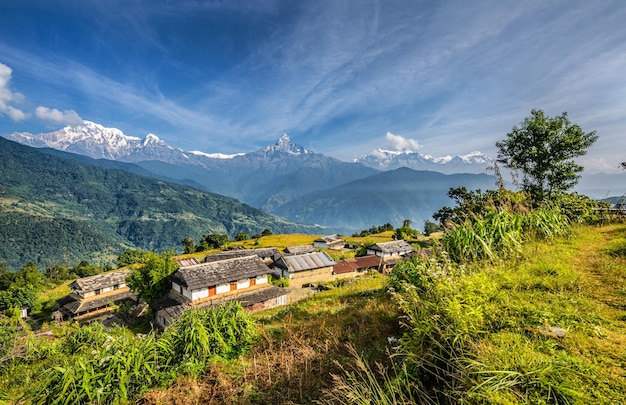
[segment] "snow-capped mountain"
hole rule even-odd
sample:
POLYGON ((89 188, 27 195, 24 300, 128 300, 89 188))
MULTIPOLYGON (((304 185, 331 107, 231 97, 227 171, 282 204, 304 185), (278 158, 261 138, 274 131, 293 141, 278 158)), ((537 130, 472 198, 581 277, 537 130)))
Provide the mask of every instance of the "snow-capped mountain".
POLYGON ((2 135, 6 138, 32 147, 48 147, 68 152, 75 153, 98 159, 106 159, 133 162, 149 160, 159 160, 169 162, 177 162, 183 160, 187 157, 182 150, 174 148, 153 134, 148 134, 144 139, 126 135, 120 130, 116 128, 108 128, 93 122, 86 121, 80 126, 67 126, 57 131, 35 135, 25 132, 2 135))
POLYGON ((294 143, 286 133, 283 133, 282 135, 275 144, 267 146, 258 151, 265 154, 273 154, 277 152, 280 152, 298 156, 299 155, 307 154, 312 153, 303 147, 299 145, 294 143))
POLYGON ((394 170, 403 167, 410 168, 416 170, 427 170, 436 171, 448 174, 455 173, 484 173, 490 163, 490 159, 477 150, 465 155, 436 157, 407 150, 401 151, 390 151, 379 148, 354 160, 369 167, 384 171, 389 170, 394 170))

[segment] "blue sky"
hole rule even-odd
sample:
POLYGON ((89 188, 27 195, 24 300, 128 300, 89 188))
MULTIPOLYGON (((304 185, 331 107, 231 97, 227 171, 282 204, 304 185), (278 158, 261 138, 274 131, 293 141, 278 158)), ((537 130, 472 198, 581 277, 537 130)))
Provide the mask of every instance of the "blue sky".
POLYGON ((622 1, 393 1, 347 0, 275 1, 39 0, 0 0, 0 132, 48 132, 85 119, 141 137, 152 132, 173 146, 212 153, 248 152, 275 141, 285 131, 294 141, 317 152, 347 160, 378 147, 390 149, 408 146, 433 156, 464 154, 476 150, 495 156, 495 144, 537 107, 552 116, 565 112, 586 131, 596 130, 600 139, 581 161, 589 171, 619 171, 618 163, 626 160, 626 3, 622 1))

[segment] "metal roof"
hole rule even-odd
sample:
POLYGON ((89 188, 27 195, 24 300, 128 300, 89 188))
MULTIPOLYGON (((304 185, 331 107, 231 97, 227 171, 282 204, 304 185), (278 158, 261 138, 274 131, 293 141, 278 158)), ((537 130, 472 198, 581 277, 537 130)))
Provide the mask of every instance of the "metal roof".
POLYGON ((284 256, 281 259, 286 265, 290 272, 295 272, 315 269, 325 267, 333 266, 336 262, 332 260, 328 254, 324 252, 314 252, 300 255, 284 256))

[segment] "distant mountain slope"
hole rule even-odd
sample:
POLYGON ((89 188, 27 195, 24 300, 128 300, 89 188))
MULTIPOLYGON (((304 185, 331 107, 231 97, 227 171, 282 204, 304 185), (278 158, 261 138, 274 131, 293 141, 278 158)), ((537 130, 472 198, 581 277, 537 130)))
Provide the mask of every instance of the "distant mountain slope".
MULTIPOLYGON (((359 164, 343 162, 309 150, 293 142, 285 133, 275 143, 252 152, 232 155, 210 154, 194 151, 188 152, 172 147, 151 133, 143 139, 126 135, 122 131, 86 121, 83 125, 73 127, 69 126, 53 132, 40 134, 18 133, 1 135, 8 139, 35 147, 47 147, 83 155, 96 159, 110 159, 122 162, 136 163, 152 176, 169 181, 192 185, 208 191, 229 196, 262 209, 271 210, 282 204, 307 193, 331 187, 374 174, 378 171, 359 164)), ((135 172, 133 167, 121 168, 135 172)))
POLYGON ((252 205, 272 212, 280 206, 296 198, 311 192, 326 189, 361 178, 367 177, 379 172, 360 164, 343 162, 308 150, 292 142, 285 133, 276 143, 252 152, 235 156, 229 159, 210 158, 197 156, 195 161, 190 160, 183 164, 175 164, 158 161, 150 161, 136 162, 139 166, 160 177, 167 175, 180 181, 191 179, 201 185, 205 190, 233 197, 252 205))
POLYGON ((0 222, 0 244, 5 253, 0 259, 13 266, 20 266, 31 260, 46 264, 45 257, 54 262, 64 262, 68 257, 58 256, 57 246, 72 259, 76 258, 75 244, 82 244, 81 258, 88 260, 106 253, 117 254, 125 247, 162 250, 180 247, 180 241, 187 235, 197 240, 205 233, 227 233, 232 236, 237 232, 259 233, 267 227, 274 232, 322 233, 326 231, 292 223, 230 198, 113 169, 105 169, 70 159, 64 159, 0 138, 0 222), (39 228, 44 223, 50 237, 40 239, 41 244, 33 248, 33 230, 39 228), (61 229, 65 229, 63 238, 53 236, 61 229), (64 239, 68 235, 76 236, 71 244, 64 239), (39 253, 39 259, 31 256, 36 249, 39 253))
POLYGON ((332 224, 337 227, 356 230, 369 228, 370 226, 389 222, 396 226, 400 226, 404 219, 411 219, 416 229, 421 229, 425 220, 432 220, 432 214, 445 205, 451 205, 451 201, 447 195, 448 190, 453 187, 464 186, 469 189, 493 189, 495 185, 495 177, 484 174, 464 174, 446 175, 438 172, 418 171, 406 168, 401 168, 351 182, 331 189, 308 194, 282 206, 276 210, 278 214, 294 221, 323 225, 332 224))

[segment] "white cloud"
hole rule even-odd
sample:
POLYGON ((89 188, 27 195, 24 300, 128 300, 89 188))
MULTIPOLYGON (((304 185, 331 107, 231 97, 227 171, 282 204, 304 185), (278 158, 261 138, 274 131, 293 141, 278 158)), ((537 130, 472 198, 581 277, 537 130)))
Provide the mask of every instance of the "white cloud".
POLYGON ((39 119, 57 124, 71 125, 74 126, 83 124, 84 120, 73 110, 68 110, 62 111, 42 106, 38 106, 35 111, 35 116, 39 119))
POLYGON ((24 98, 22 94, 13 92, 9 89, 8 85, 11 79, 12 69, 4 64, 0 63, 0 113, 9 116, 14 121, 20 121, 27 118, 27 114, 11 105, 9 104, 16 102, 20 102, 24 98))
POLYGON ((396 151, 403 151, 407 150, 412 151, 416 151, 422 148, 422 146, 417 140, 403 137, 399 135, 395 135, 388 131, 385 138, 392 149, 396 151))

